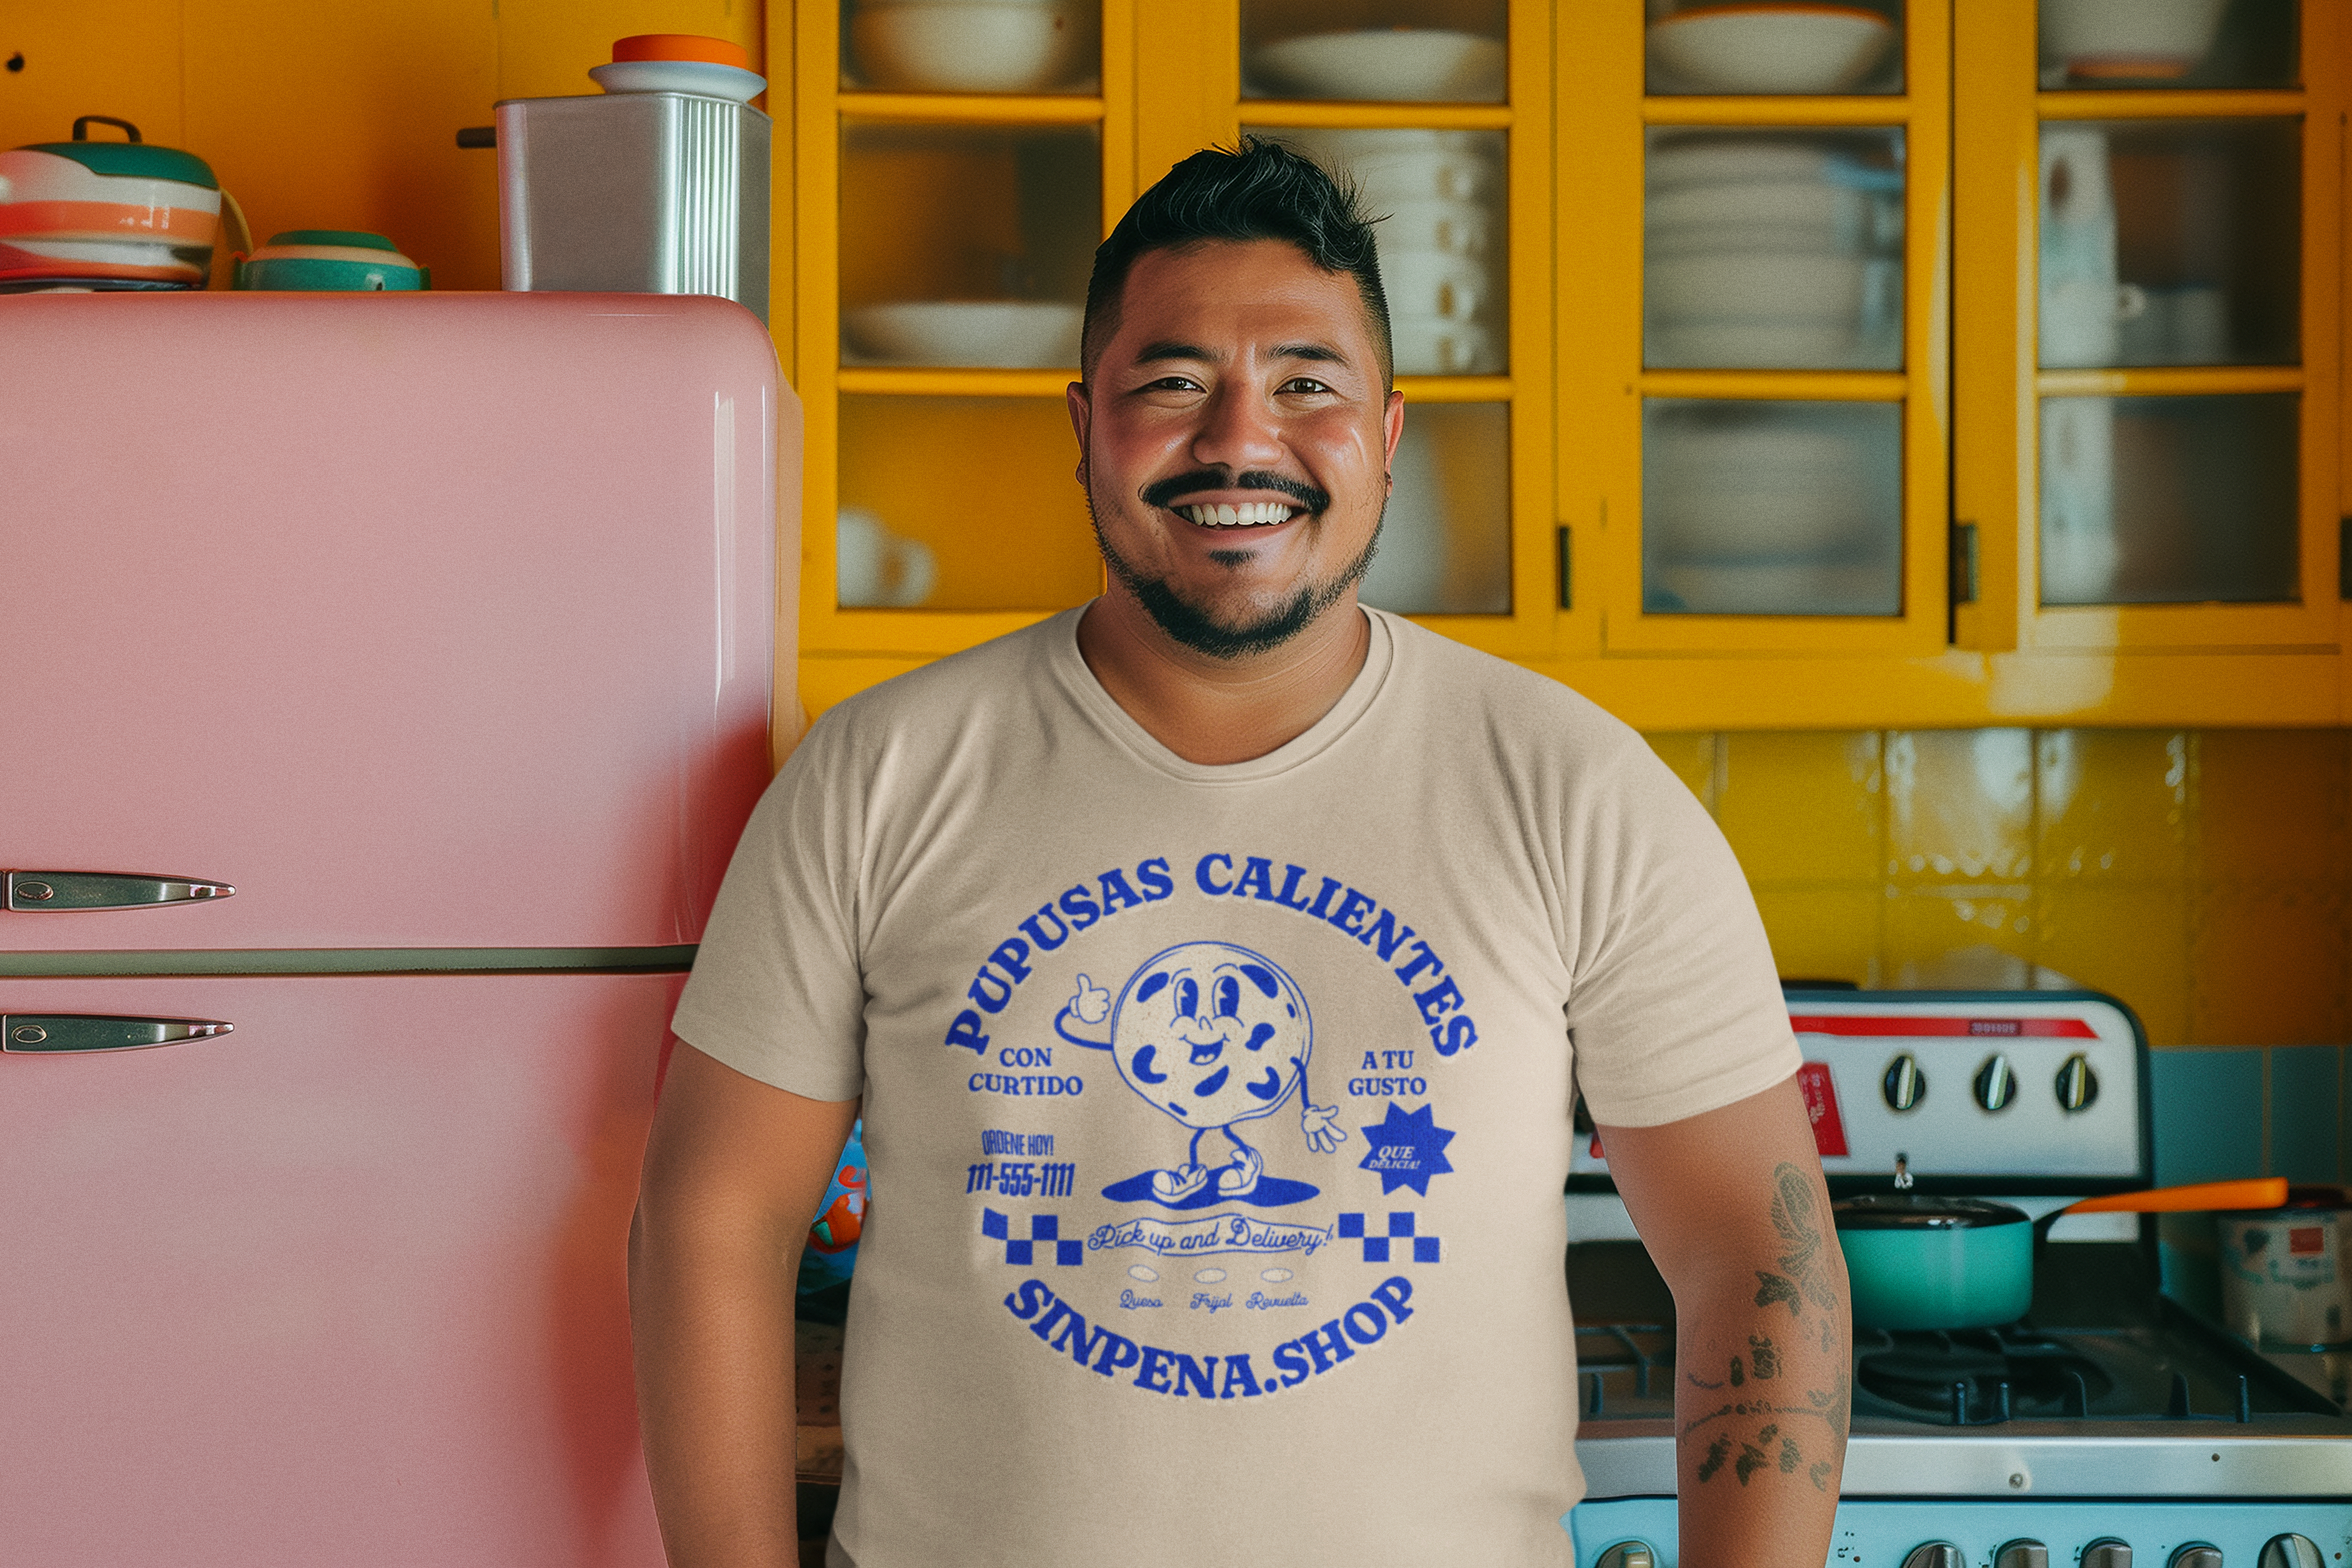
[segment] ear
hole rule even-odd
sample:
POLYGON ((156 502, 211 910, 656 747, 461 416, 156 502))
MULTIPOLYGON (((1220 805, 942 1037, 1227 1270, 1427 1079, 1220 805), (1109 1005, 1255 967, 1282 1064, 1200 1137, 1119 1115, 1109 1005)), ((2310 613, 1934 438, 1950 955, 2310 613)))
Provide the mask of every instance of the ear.
POLYGON ((1087 445, 1091 416, 1090 391, 1085 382, 1071 382, 1066 388, 1066 400, 1079 453, 1075 477, 1082 487, 1087 483, 1087 445))
POLYGON ((1403 426, 1404 399, 1402 392, 1391 390, 1387 395, 1383 414, 1385 468, 1392 471, 1395 454, 1403 426))

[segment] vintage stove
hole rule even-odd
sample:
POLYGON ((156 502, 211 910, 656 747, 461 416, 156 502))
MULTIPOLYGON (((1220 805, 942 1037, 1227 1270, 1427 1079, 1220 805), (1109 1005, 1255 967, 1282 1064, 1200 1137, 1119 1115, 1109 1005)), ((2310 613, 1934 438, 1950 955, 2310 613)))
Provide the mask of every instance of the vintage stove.
MULTIPOLYGON (((1853 1427, 1830 1563, 1859 1568, 2352 1568, 2352 1426, 2338 1400, 2164 1298, 2158 1289, 2153 1225, 2131 1215, 2086 1215, 2060 1220, 2037 1265, 2033 1307, 2022 1321, 1995 1330, 1856 1332, 1853 1427)), ((2153 1184, 2147 1047, 2136 1019, 2115 999, 2089 993, 1923 993, 1791 991, 1788 1000, 1806 1059, 1802 1080, 1833 1196, 1890 1188, 1900 1159, 1923 1190, 2000 1198, 2037 1215, 2078 1197, 2153 1184)), ((1580 1147, 1569 1192, 1570 1294, 1577 1311, 1582 1419, 1578 1444, 1589 1495, 1568 1517, 1579 1568, 1676 1568, 1671 1300, 1639 1247, 1596 1146, 1580 1147)))

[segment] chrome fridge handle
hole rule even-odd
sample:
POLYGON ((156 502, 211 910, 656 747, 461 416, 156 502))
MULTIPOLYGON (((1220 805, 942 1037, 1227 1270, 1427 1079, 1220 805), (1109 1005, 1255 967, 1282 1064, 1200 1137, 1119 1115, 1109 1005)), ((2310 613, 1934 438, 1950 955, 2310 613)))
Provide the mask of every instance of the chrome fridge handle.
POLYGON ((21 870, 5 873, 5 909, 22 912, 50 912, 126 909, 170 905, 231 897, 237 890, 229 884, 197 879, 100 872, 21 870))
POLYGON ((0 1050, 11 1053, 93 1053, 144 1048, 230 1034, 235 1026, 226 1021, 94 1015, 0 1015, 0 1050))

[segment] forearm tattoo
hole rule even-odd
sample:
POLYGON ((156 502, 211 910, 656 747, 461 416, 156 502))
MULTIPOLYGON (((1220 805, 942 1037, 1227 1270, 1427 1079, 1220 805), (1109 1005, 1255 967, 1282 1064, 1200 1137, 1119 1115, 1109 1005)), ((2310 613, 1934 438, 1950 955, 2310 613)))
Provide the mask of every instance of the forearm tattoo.
MULTIPOLYGON (((1727 1468, 1743 1487, 1759 1471, 1805 1475, 1818 1489, 1826 1490, 1850 1418, 1850 1370, 1842 1356, 1820 1384, 1799 1394, 1784 1385, 1784 1350, 1769 1332, 1748 1334, 1747 1353, 1731 1355, 1723 1379, 1711 1382, 1687 1370, 1684 1378, 1693 1387, 1712 1393, 1739 1390, 1724 1403, 1681 1424, 1679 1436, 1722 1424, 1711 1436, 1696 1473, 1700 1483, 1711 1482, 1727 1468)), ((1776 1167, 1770 1220, 1782 1246, 1776 1270, 1758 1270, 1754 1305, 1777 1321, 1770 1309, 1785 1305, 1800 1352, 1816 1340, 1821 1357, 1835 1356, 1839 1350, 1841 1301, 1827 1249, 1833 1247, 1811 1184, 1797 1166, 1785 1163, 1776 1167)))

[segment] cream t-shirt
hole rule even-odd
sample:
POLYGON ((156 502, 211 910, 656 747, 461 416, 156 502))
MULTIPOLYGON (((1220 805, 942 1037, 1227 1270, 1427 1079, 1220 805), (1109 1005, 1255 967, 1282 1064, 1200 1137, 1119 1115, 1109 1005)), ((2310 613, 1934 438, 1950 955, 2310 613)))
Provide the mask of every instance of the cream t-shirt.
POLYGON ((1635 733, 1569 689, 1376 611, 1366 666, 1328 715, 1263 759, 1212 767, 1175 757, 1113 702, 1082 662, 1073 611, 874 689, 824 716, 772 784, 742 837, 675 1020, 679 1037, 751 1076, 819 1100, 863 1097, 871 1194, 852 1290, 841 1398, 847 1468, 830 1562, 868 1568, 1569 1563, 1560 1515, 1582 1495, 1562 1205, 1576 1085, 1603 1124, 1653 1125, 1727 1105, 1789 1077, 1800 1059, 1751 896, 1712 820, 1635 733))

